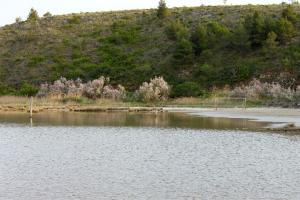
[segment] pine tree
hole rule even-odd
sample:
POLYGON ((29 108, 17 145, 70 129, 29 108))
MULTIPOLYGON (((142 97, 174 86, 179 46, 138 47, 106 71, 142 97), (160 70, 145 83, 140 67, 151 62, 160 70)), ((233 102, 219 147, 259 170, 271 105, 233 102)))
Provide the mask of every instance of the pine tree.
POLYGON ((38 12, 33 8, 31 8, 31 9, 28 16, 27 21, 37 21, 39 19, 38 12))
POLYGON ((278 23, 278 33, 279 39, 281 43, 286 43, 290 41, 295 34, 295 28, 292 22, 291 22, 286 18, 281 18, 278 23))
POLYGON ((286 18, 294 24, 296 24, 298 20, 298 17, 293 8, 291 5, 288 5, 287 8, 285 8, 282 12, 282 17, 285 18, 286 18))
POLYGON ((249 50, 250 46, 251 46, 249 38, 249 35, 243 23, 239 23, 235 28, 232 34, 231 33, 230 47, 236 50, 241 51, 245 51, 249 50))
POLYGON ((200 26, 197 26, 195 31, 192 33, 191 38, 191 42, 192 40, 194 50, 196 55, 200 55, 202 51, 208 48, 207 31, 206 26, 202 25, 198 25, 200 26))
POLYGON ((176 42, 176 44, 174 54, 173 53, 174 64, 183 65, 187 64, 191 64, 193 61, 193 47, 190 41, 185 39, 181 39, 176 42))
POLYGON ((277 39, 277 35, 276 33, 272 31, 273 32, 268 33, 268 35, 263 47, 264 52, 269 53, 272 55, 274 54, 274 52, 278 45, 277 39))
POLYGON ((48 18, 52 17, 52 14, 50 12, 46 12, 43 16, 43 17, 48 18))
POLYGON ((260 13, 256 11, 253 15, 254 16, 248 16, 245 21, 245 26, 248 31, 249 35, 250 35, 250 39, 252 47, 256 48, 257 47, 261 47, 261 46, 263 42, 266 38, 265 27, 265 23, 264 19, 260 13))
POLYGON ((157 14, 158 18, 162 19, 166 17, 168 13, 168 10, 165 0, 160 0, 159 2, 158 11, 157 9, 157 14))

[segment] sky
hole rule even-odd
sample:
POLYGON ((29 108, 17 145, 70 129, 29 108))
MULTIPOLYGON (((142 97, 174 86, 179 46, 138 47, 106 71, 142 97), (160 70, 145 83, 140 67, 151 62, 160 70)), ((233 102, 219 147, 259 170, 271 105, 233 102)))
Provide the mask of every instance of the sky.
MULTIPOLYGON (((0 9, 0 26, 13 23, 17 17, 21 17, 22 19, 26 19, 29 12, 30 8, 34 8, 38 11, 39 15, 42 15, 48 11, 54 15, 63 14, 83 12, 107 11, 116 10, 142 9, 143 8, 156 8, 159 0, 0 0, 2 1, 0 9)), ((222 5, 224 0, 166 0, 168 7, 194 6, 205 5, 222 5)), ((288 2, 288 0, 227 0, 227 5, 234 4, 270 4, 274 3, 276 4, 280 3, 284 1, 288 2)))

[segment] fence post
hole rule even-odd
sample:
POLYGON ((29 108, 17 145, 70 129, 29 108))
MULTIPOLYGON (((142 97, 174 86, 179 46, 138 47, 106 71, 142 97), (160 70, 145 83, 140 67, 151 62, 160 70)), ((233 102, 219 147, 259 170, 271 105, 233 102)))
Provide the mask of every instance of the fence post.
POLYGON ((218 110, 217 99, 217 97, 215 95, 214 102, 215 106, 215 110, 218 110))
POLYGON ((32 109, 33 105, 33 98, 34 97, 30 96, 30 118, 32 118, 33 114, 33 107, 32 109))

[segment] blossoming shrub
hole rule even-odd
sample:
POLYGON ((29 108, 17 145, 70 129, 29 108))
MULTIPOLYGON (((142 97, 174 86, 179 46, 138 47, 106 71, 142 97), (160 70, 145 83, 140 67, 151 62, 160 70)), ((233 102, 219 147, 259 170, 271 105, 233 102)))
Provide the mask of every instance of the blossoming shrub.
POLYGON ((101 98, 103 97, 103 89, 105 85, 109 83, 109 78, 106 78, 102 76, 101 77, 92 81, 87 82, 84 86, 84 90, 83 93, 86 97, 94 99, 101 98))
POLYGON ((149 83, 148 82, 144 82, 139 88, 136 92, 136 94, 139 100, 146 102, 155 101, 164 101, 168 99, 170 92, 170 87, 167 82, 162 78, 164 77, 156 77, 152 79, 151 79, 149 83))
POLYGON ((300 106, 300 86, 299 86, 295 89, 288 87, 287 88, 283 86, 279 83, 264 83, 256 79, 253 79, 249 84, 245 86, 245 85, 234 88, 230 93, 231 96, 236 97, 246 97, 252 99, 259 99, 264 98, 269 100, 275 105, 282 105, 287 103, 294 104, 298 104, 294 106, 300 106))
POLYGON ((102 76, 100 78, 84 83, 79 79, 75 81, 71 80, 67 80, 67 79, 63 77, 56 81, 52 84, 44 83, 46 84, 41 84, 40 89, 37 96, 41 97, 60 98, 75 98, 84 96, 90 98, 95 99, 100 98, 121 99, 125 97, 126 92, 124 87, 120 85, 115 88, 109 84, 110 79, 102 76))
POLYGON ((116 88, 114 88, 110 85, 103 87, 103 96, 104 98, 115 99, 124 99, 126 95, 126 93, 125 89, 122 85, 118 85, 118 87, 116 88))

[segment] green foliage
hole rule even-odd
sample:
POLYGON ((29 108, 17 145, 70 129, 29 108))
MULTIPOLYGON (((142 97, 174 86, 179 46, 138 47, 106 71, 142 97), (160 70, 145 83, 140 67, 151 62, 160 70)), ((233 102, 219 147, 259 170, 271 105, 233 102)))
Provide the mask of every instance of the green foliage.
POLYGON ((35 96, 37 94, 38 90, 38 88, 32 85, 27 83, 23 83, 19 90, 19 94, 23 96, 35 96))
POLYGON ((278 23, 278 33, 279 39, 282 43, 286 43, 290 41, 293 37, 295 34, 295 28, 292 22, 291 22, 286 18, 281 18, 278 23))
POLYGON ((81 17, 78 15, 73 15, 69 20, 68 18, 68 22, 71 24, 79 24, 81 20, 81 17))
POLYGON ((12 88, 8 86, 7 85, 0 82, 0 96, 4 95, 8 95, 13 94, 15 93, 15 89, 12 88))
POLYGON ((262 42, 264 41, 266 36, 265 27, 265 21, 262 15, 262 14, 257 11, 252 15, 248 15, 245 20, 245 26, 248 31, 250 38, 251 44, 253 48, 261 47, 262 46, 262 42))
POLYGON ((118 22, 120 23, 114 23, 112 26, 112 34, 106 39, 111 43, 112 43, 116 45, 127 44, 131 44, 137 42, 139 38, 139 31, 138 33, 139 28, 137 26, 133 26, 129 24, 122 22, 118 22))
MULTIPOLYGON (((247 81, 253 77, 265 76, 274 77, 282 71, 290 71, 295 75, 296 81, 300 81, 300 62, 298 13, 300 12, 300 6, 294 4, 291 8, 280 5, 256 6, 251 5, 243 6, 209 7, 177 8, 167 9, 162 0, 162 8, 168 11, 169 15, 164 14, 157 18, 157 10, 151 10, 96 13, 85 13, 60 16, 53 16, 47 15, 39 19, 36 12, 33 11, 29 20, 0 28, 0 78, 1 82, 0 87, 1 94, 19 94, 20 85, 25 82, 30 83, 35 87, 44 82, 51 82, 63 76, 75 80, 78 76, 84 81, 95 79, 102 75, 112 77, 112 85, 123 84, 129 92, 133 92, 145 81, 156 76, 162 76, 179 91, 183 91, 182 87, 201 86, 205 91, 211 89, 215 86, 222 87, 226 84, 233 86, 247 81), (40 23, 30 23, 36 20, 40 23)), ((181 96, 181 92, 177 92, 176 96, 181 96)))
POLYGON ((191 37, 191 40, 193 43, 196 55, 199 55, 203 50, 208 49, 212 49, 218 47, 223 47, 227 45, 229 33, 230 33, 228 28, 215 21, 212 21, 204 25, 202 24, 201 24, 197 27, 196 28, 191 37))
POLYGON ((287 8, 283 9, 282 13, 282 17, 285 18, 294 24, 296 24, 298 21, 298 17, 292 5, 288 5, 287 8))
POLYGON ((165 0, 160 0, 159 3, 157 11, 157 17, 161 19, 165 18, 168 14, 168 10, 165 0))
POLYGON ((189 37, 188 36, 188 30, 182 22, 178 20, 177 20, 169 23, 166 28, 166 33, 169 39, 174 41, 189 37))
POLYGON ((228 36, 229 34, 229 29, 225 26, 224 26, 219 23, 215 21, 214 21, 207 23, 207 38, 209 43, 208 46, 209 48, 213 48, 217 46, 223 46, 224 43, 225 45, 228 36))
POLYGON ((183 65, 187 64, 191 64, 193 61, 193 48, 192 43, 188 40, 184 39, 180 39, 180 40, 176 42, 175 50, 173 55, 174 61, 174 63, 180 66, 183 65))
POLYGON ((48 18, 52 17, 52 14, 50 12, 46 12, 43 16, 43 17, 48 18))
POLYGON ((251 43, 249 39, 250 39, 249 35, 243 23, 239 23, 235 28, 232 34, 231 35, 230 42, 229 46, 234 49, 238 51, 246 51, 250 49, 251 43))
POLYGON ((172 90, 171 97, 198 97, 203 95, 204 94, 204 90, 200 88, 198 83, 192 82, 186 82, 179 84, 175 86, 172 90))
POLYGON ((191 40, 193 44, 196 55, 198 55, 204 50, 208 48, 207 31, 206 26, 202 25, 197 26, 191 37, 191 40))
POLYGON ((266 40, 265 39, 264 46, 264 51, 267 52, 269 51, 270 53, 274 53, 274 51, 277 47, 278 45, 277 38, 277 34, 272 31, 272 32, 269 33, 266 40))
POLYGON ((27 21, 32 21, 30 22, 37 21, 39 19, 38 12, 33 8, 31 8, 31 9, 28 16, 27 21))

